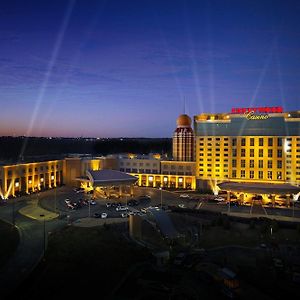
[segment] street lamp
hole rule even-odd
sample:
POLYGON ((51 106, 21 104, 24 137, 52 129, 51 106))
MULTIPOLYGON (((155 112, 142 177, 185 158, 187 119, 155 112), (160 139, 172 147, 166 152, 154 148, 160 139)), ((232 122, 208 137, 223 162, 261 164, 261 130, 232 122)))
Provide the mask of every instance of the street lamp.
POLYGON ((160 200, 161 204, 160 205, 162 210, 162 187, 159 188, 161 192, 160 195, 160 200))
POLYGON ((43 258, 45 258, 46 242, 46 236, 45 221, 45 216, 46 215, 42 214, 39 216, 43 218, 43 258))

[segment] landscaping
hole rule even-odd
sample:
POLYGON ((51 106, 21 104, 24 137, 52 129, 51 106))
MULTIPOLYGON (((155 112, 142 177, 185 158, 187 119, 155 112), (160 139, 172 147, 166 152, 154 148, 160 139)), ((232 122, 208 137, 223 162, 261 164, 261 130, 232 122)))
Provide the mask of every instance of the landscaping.
POLYGON ((0 238, 1 242, 0 253, 0 267, 2 267, 16 250, 19 243, 19 237, 18 230, 14 227, 12 225, 0 220, 0 238))

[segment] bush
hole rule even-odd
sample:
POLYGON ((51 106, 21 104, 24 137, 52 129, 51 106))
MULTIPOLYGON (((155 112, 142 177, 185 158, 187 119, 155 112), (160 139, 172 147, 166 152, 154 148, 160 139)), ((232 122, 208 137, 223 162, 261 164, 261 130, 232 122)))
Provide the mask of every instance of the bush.
POLYGON ((277 232, 279 228, 279 224, 278 223, 276 220, 272 220, 270 224, 270 227, 272 227, 272 231, 275 232, 277 232))
POLYGON ((250 220, 249 227, 249 229, 255 229, 255 220, 250 220))

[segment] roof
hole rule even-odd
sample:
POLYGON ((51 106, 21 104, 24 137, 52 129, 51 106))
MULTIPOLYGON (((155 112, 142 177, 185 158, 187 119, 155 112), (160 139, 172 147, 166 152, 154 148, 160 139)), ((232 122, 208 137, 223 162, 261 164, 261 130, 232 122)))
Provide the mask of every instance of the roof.
POLYGON ((163 236, 170 239, 174 239, 178 237, 178 233, 173 224, 169 216, 166 212, 161 209, 157 208, 149 208, 147 211, 147 215, 149 212, 158 226, 163 236))
POLYGON ((95 186, 117 185, 126 184, 131 184, 135 183, 138 179, 137 177, 130 175, 126 173, 115 170, 103 169, 105 170, 99 170, 95 171, 89 170, 87 171, 87 175, 90 180, 93 184, 95 186))
POLYGON ((281 194, 296 193, 300 192, 300 187, 289 184, 283 183, 285 184, 279 184, 257 183, 251 183, 231 182, 224 182, 217 185, 222 190, 238 192, 258 193, 265 194, 281 194))

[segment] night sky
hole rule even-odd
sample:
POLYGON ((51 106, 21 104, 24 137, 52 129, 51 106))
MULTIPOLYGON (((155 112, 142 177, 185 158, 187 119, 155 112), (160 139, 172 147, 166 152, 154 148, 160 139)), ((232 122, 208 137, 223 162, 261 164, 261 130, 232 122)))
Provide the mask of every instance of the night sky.
POLYGON ((81 0, 74 1, 60 0, 18 1, 0 0, 0 135, 120 137, 171 137, 176 124, 176 117, 183 112, 186 101, 186 111, 191 117, 202 112, 229 112, 232 107, 267 106, 283 106, 285 110, 300 110, 300 1, 252 0, 187 1, 167 0, 109 0, 105 1, 81 0))

